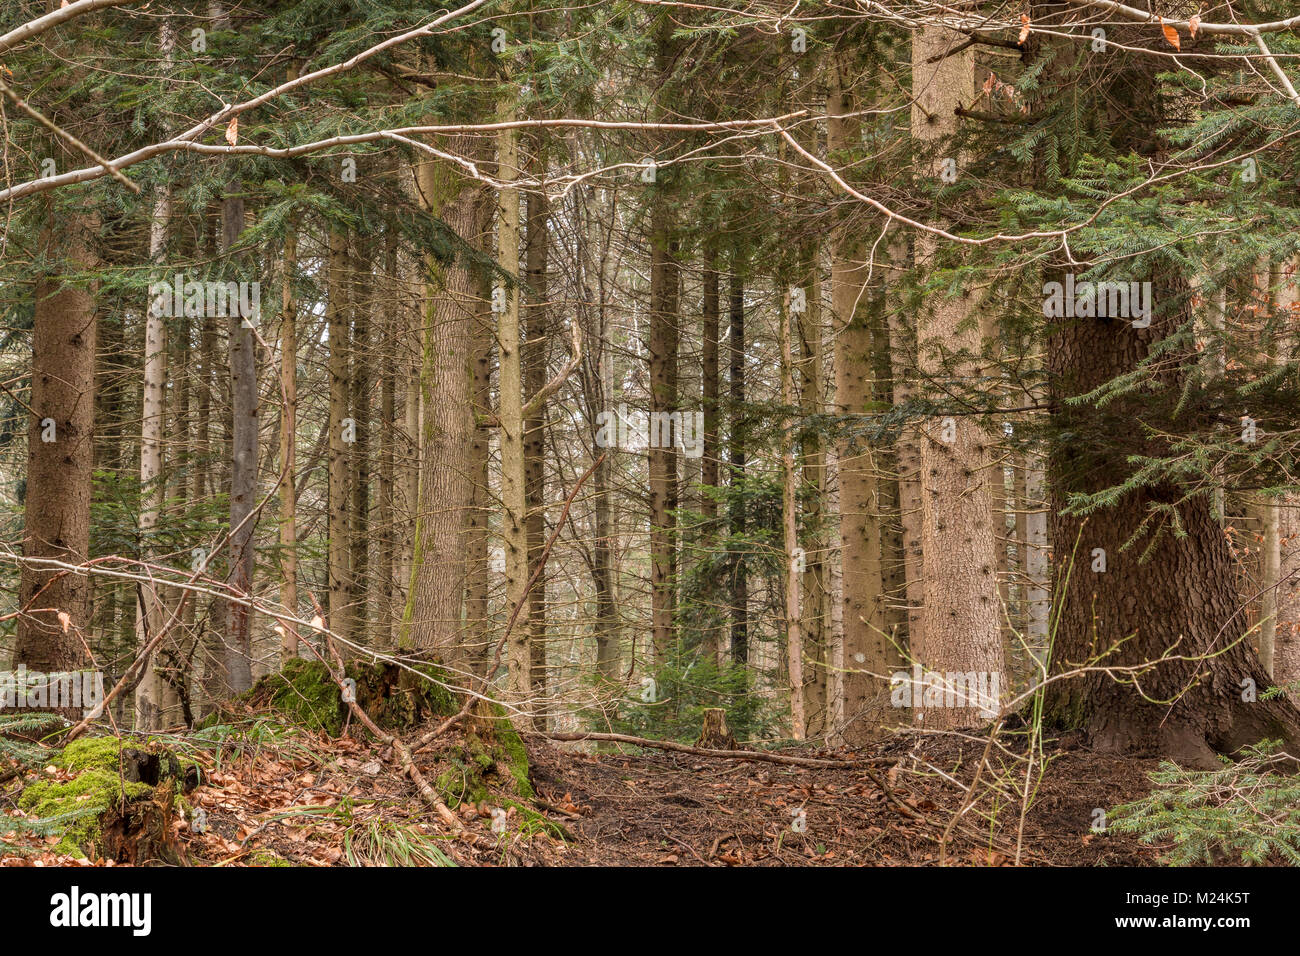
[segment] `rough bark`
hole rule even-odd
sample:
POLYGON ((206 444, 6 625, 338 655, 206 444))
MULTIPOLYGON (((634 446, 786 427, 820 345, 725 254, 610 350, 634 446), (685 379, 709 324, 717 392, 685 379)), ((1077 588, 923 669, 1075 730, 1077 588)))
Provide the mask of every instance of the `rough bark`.
MULTIPOLYGON (((911 655, 926 673, 946 675, 942 687, 944 706, 916 706, 940 688, 911 686, 914 719, 927 727, 943 729, 975 725, 986 720, 998 702, 973 698, 969 691, 948 695, 947 673, 988 674, 986 686, 1005 681, 989 462, 990 439, 975 417, 959 413, 928 421, 921 440, 921 503, 925 625, 924 640, 911 645, 911 655)), ((913 37, 913 135, 920 152, 918 166, 938 179, 944 159, 956 159, 949 141, 956 131, 956 109, 974 98, 973 52, 952 52, 966 38, 942 27, 927 24, 913 37)), ((974 297, 967 292, 956 296, 930 295, 919 318, 918 359, 922 374, 935 383, 938 396, 960 393, 960 379, 977 374, 981 345, 980 329, 972 314, 974 297)), ((939 266, 939 242, 931 233, 916 237, 916 267, 927 275, 939 266)))
MULTIPOLYGON (((449 665, 464 663, 461 617, 464 590, 466 513, 474 499, 468 452, 474 436, 473 403, 475 373, 474 328, 480 306, 481 280, 478 269, 461 249, 451 263, 441 266, 428 255, 427 321, 421 379, 423 399, 419 511, 408 608, 401 643, 441 657, 449 665)), ((484 187, 447 164, 431 162, 417 166, 417 188, 422 209, 437 216, 467 244, 481 246, 491 227, 492 202, 484 187)), ((455 136, 444 143, 448 151, 484 163, 482 143, 477 137, 455 136)))
MULTIPOLYGON (((544 461, 547 401, 529 405, 529 412, 524 423, 524 467, 528 574, 537 577, 527 596, 526 619, 532 656, 532 681, 535 692, 543 701, 533 722, 540 732, 546 732, 547 717, 545 704, 548 682, 547 655, 547 575, 544 567, 538 572, 546 536, 546 487, 544 461)), ((525 252, 527 296, 522 362, 525 395, 530 399, 541 393, 546 384, 550 331, 548 300, 548 229, 549 201, 544 193, 533 192, 528 195, 525 252)), ((541 142, 537 136, 531 154, 538 167, 536 173, 545 174, 545 160, 541 142)))
MULTIPOLYGON (((280 601, 290 614, 298 615, 297 565, 297 495, 295 478, 297 427, 297 304, 293 294, 293 282, 297 264, 297 227, 291 225, 286 236, 283 255, 280 350, 281 354, 281 388, 283 404, 280 423, 280 449, 279 464, 282 474, 280 483, 279 558, 281 576, 280 601)), ((281 664, 298 656, 298 638, 296 628, 281 623, 281 664)))
MULTIPOLYGON (((81 278, 99 264, 95 241, 99 221, 92 213, 57 213, 54 203, 47 199, 47 220, 40 237, 40 249, 50 268, 36 279, 29 434, 23 542, 24 559, 42 558, 77 564, 89 558, 90 506, 92 480, 96 337, 95 284, 81 278)), ((89 623, 88 578, 24 563, 20 575, 19 608, 29 612, 19 616, 13 664, 46 673, 79 668, 85 661, 84 638, 89 623), (66 628, 58 615, 67 614, 66 628)))
MULTIPOLYGON (((240 595, 252 594, 258 456, 259 404, 256 371, 256 343, 252 325, 259 317, 244 319, 237 315, 230 321, 229 346, 233 424, 230 511, 230 572, 227 583, 240 595)), ((227 679, 232 693, 243 693, 252 685, 252 623, 250 610, 245 604, 232 602, 228 606, 226 644, 227 679)), ((222 200, 223 252, 229 256, 244 225, 244 205, 242 199, 230 196, 222 200)))
MULTIPOLYGON (((747 463, 746 428, 744 417, 745 387, 745 317, 743 280, 737 271, 732 271, 729 282, 729 397, 731 406, 729 442, 729 481, 732 491, 728 530, 734 539, 746 534, 747 518, 744 501, 737 492, 737 486, 744 480, 747 463)), ((731 584, 731 656, 734 664, 744 667, 748 665, 748 576, 743 554, 733 550, 735 556, 731 584)))
MULTIPOLYGON (((834 728, 835 737, 857 743, 887 720, 887 678, 899 659, 885 635, 878 477, 875 449, 861 439, 854 442, 844 439, 838 446, 841 561, 843 580, 843 653, 845 670, 840 681, 842 725, 834 728)), ((864 415, 873 403, 873 341, 870 309, 882 305, 880 296, 868 291, 869 273, 875 272, 864 248, 860 224, 840 222, 833 231, 831 241, 831 303, 834 341, 835 409, 839 415, 864 415)), ((828 151, 839 163, 855 160, 860 150, 861 122, 853 113, 859 107, 846 79, 848 64, 838 57, 831 65, 828 101, 828 151)), ((871 276, 872 285, 879 285, 878 273, 871 276)))
POLYGON ((349 308, 350 289, 347 274, 347 235, 337 227, 329 231, 326 319, 328 328, 329 420, 328 501, 328 622, 331 630, 346 637, 352 637, 352 594, 350 525, 351 479, 349 438, 353 435, 345 420, 349 418, 349 353, 350 349, 349 308))

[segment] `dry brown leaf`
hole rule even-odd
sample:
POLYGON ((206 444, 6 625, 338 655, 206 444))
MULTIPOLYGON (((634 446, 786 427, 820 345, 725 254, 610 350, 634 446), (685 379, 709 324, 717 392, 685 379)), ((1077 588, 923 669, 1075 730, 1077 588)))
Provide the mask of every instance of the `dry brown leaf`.
POLYGON ((1165 23, 1161 17, 1160 22, 1164 36, 1168 43, 1177 50, 1181 50, 1180 38, 1176 29, 1170 25, 1165 23))
POLYGON ((1194 14, 1189 21, 1189 32, 1191 37, 1195 38, 1201 22, 1199 14, 1194 14))
POLYGON ((225 138, 229 145, 235 146, 238 138, 238 117, 234 116, 230 121, 226 130, 225 138))
POLYGON ((1020 18, 1022 24, 1017 43, 1023 44, 1029 35, 1030 31, 1030 25, 1031 21, 1029 16, 1022 14, 1020 18))

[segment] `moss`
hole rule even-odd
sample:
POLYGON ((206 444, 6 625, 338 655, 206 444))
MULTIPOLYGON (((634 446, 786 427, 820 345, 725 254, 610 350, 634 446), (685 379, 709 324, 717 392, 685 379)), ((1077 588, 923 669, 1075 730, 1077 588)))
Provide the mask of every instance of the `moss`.
POLYGON ((500 790, 524 800, 532 800, 535 794, 529 777, 529 766, 527 752, 522 739, 500 706, 480 701, 470 713, 466 724, 462 755, 449 757, 449 767, 437 778, 436 787, 452 807, 464 802, 477 803, 487 799, 491 791, 500 790))
POLYGON ((322 663, 300 659, 293 659, 285 663, 280 673, 264 676, 249 694, 253 702, 270 706, 304 728, 336 736, 341 733, 344 711, 339 690, 322 663))
MULTIPOLYGON (((354 661, 346 665, 346 674, 357 682, 357 702, 382 729, 399 732, 408 730, 434 717, 451 715, 459 710, 455 698, 443 685, 450 682, 447 672, 432 664, 419 665, 416 669, 423 677, 390 663, 354 661)), ((265 676, 243 698, 256 706, 269 706, 288 717, 295 725, 336 737, 341 734, 347 712, 338 687, 325 665, 318 661, 294 659, 286 663, 280 673, 265 676)))
POLYGON ((54 765, 68 770, 73 773, 95 768, 117 772, 121 763, 121 752, 125 744, 121 739, 114 737, 82 737, 67 745, 62 752, 51 761, 54 765))
POLYGON ((441 792, 446 802, 453 808, 463 803, 478 804, 488 798, 488 791, 482 770, 453 756, 449 761, 450 766, 439 775, 435 783, 436 789, 441 792))
POLYGON ((523 821, 520 826, 520 832, 528 836, 532 836, 538 832, 544 832, 556 839, 576 842, 576 838, 569 830, 558 823, 546 817, 541 813, 515 800, 505 800, 504 805, 515 809, 523 821))
POLYGON ((499 714, 500 719, 496 727, 496 737, 498 750, 515 783, 516 791, 523 798, 531 800, 535 795, 529 776, 529 765, 527 752, 522 739, 505 715, 504 710, 497 704, 496 709, 499 714))
POLYGON ((249 861, 250 866, 267 867, 293 867, 292 863, 272 851, 264 849, 256 849, 250 854, 249 861))
POLYGON ((96 844, 101 833, 101 814, 111 807, 150 795, 153 788, 145 783, 125 781, 119 773, 123 740, 113 737, 82 738, 69 744, 51 763, 77 775, 68 781, 40 780, 26 787, 19 800, 19 807, 41 818, 80 812, 87 814, 68 824, 58 845, 59 851, 79 856, 96 844))

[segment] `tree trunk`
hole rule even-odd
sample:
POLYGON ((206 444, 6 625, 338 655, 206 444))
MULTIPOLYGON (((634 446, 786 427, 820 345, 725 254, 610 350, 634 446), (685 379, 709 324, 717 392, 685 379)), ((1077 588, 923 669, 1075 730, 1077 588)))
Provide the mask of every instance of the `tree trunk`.
POLYGON ((651 263, 651 307, 648 349, 650 382, 650 446, 648 451, 650 506, 651 591, 653 643, 656 660, 662 664, 672 647, 675 604, 677 473, 676 434, 671 425, 658 429, 654 422, 668 421, 677 408, 678 298, 680 278, 674 243, 669 236, 669 214, 666 199, 655 202, 652 214, 651 263))
MULTIPOLYGON (((375 642, 378 650, 387 651, 392 649, 392 626, 395 605, 394 560, 399 541, 394 518, 396 380, 400 350, 397 341, 397 327, 394 310, 384 308, 379 311, 378 346, 380 386, 379 466, 376 507, 379 530, 377 537, 377 563, 378 603, 376 617, 375 642)), ((386 242, 383 287, 387 296, 398 295, 397 232, 390 223, 385 236, 386 242)))
MULTIPOLYGON (((281 603, 293 616, 298 614, 297 571, 297 496, 295 479, 297 427, 297 304, 293 294, 293 280, 297 265, 297 227, 291 225, 285 239, 283 262, 281 311, 281 386, 283 405, 280 426, 280 511, 279 533, 281 584, 281 603)), ((281 622, 281 665, 298 656, 298 639, 296 627, 281 622)))
MULTIPOLYGON (((914 718, 928 728, 946 729, 976 725, 998 710, 997 697, 1005 677, 1001 630, 987 435, 974 417, 959 414, 929 421, 921 440, 921 493, 925 630, 923 642, 912 641, 911 654, 926 674, 925 687, 910 685, 914 718), (949 674, 978 674, 977 690, 954 687, 949 674)), ((952 52, 965 38, 943 27, 926 25, 914 36, 912 53, 914 98, 911 129, 919 150, 918 168, 937 178, 954 155, 944 152, 957 128, 956 109, 974 100, 973 51, 952 52)), ((967 293, 957 297, 930 296, 919 319, 918 359, 922 374, 935 383, 939 396, 960 391, 960 379, 978 374, 981 340, 978 325, 970 321, 973 299, 967 293), (944 354, 960 356, 945 368, 944 354)), ((939 244, 935 236, 924 232, 916 238, 916 268, 927 274, 939 267, 939 244)))
POLYGON ((371 419, 370 409, 375 363, 371 348, 371 336, 374 287, 370 254, 363 250, 364 239, 357 242, 356 268, 350 290, 353 324, 350 354, 351 367, 349 403, 356 439, 351 447, 349 529, 350 556, 349 565, 351 604, 348 616, 353 628, 352 639, 366 647, 370 642, 370 595, 373 589, 369 576, 370 527, 371 419))
MULTIPOLYGON (((729 482, 731 486, 731 504, 729 518, 729 532, 734 540, 745 536, 747 525, 745 504, 737 486, 744 482, 747 460, 744 407, 745 397, 745 319, 743 281, 736 270, 730 274, 729 293, 729 394, 731 409, 729 444, 729 482)), ((734 562, 731 586, 731 655, 733 663, 743 668, 748 666, 748 580, 744 554, 733 547, 734 562)), ((732 270, 739 269, 738 254, 732 270)))
MULTIPOLYGON (((1300 714, 1287 701, 1262 698, 1268 679, 1246 639, 1231 553, 1209 493, 1188 497, 1184 488, 1168 481, 1133 489, 1087 517, 1064 512, 1072 497, 1111 488, 1131 477, 1133 456, 1168 456, 1169 442, 1151 435, 1179 434, 1194 411, 1173 412, 1165 396, 1180 394, 1186 373, 1201 360, 1190 346, 1169 349, 1162 339, 1190 322, 1190 288, 1179 263, 1155 265, 1149 279, 1154 310, 1149 327, 1138 327, 1121 315, 1057 319, 1049 329, 1045 355, 1053 432, 1071 435, 1069 442, 1054 442, 1049 456, 1050 537, 1056 551, 1054 599, 1058 606, 1051 667, 1065 673, 1087 663, 1106 668, 1055 682, 1048 690, 1048 722, 1083 731, 1094 750, 1169 757, 1197 766, 1220 767, 1216 757, 1269 736, 1294 747, 1300 740, 1300 714), (1070 401, 1119 376, 1129 375, 1159 347, 1163 349, 1153 392, 1126 393, 1104 404, 1070 401), (1106 555, 1105 572, 1094 571, 1098 549, 1106 555), (1177 515, 1178 536, 1168 525, 1177 515)), ((1147 151, 1151 127, 1163 123, 1154 69, 1146 66, 1115 76, 1108 87, 1088 79, 1110 111, 1110 138, 1120 152, 1147 151)), ((1064 281, 1066 270, 1081 268, 1061 261, 1045 267, 1044 281, 1064 281)))
MULTIPOLYGON (((96 337, 95 283, 69 282, 63 276, 87 274, 99 265, 94 243, 99 227, 97 216, 83 211, 57 214, 51 198, 40 240, 41 255, 50 268, 36 279, 30 406, 34 413, 29 424, 27 478, 24 517, 23 554, 25 559, 51 559, 76 565, 89 558, 90 507, 92 483, 96 337)), ((19 608, 27 612, 19 616, 13 664, 46 673, 75 669, 84 663, 89 610, 88 578, 24 563, 20 574, 19 608)))
MULTIPOLYGON (((143 384, 140 459, 141 509, 139 523, 142 541, 142 559, 153 560, 153 538, 165 504, 166 484, 163 475, 163 429, 165 417, 164 391, 167 374, 167 350, 166 317, 151 305, 145 311, 143 384)), ((137 730, 155 730, 167 725, 176 715, 178 699, 162 671, 162 655, 160 651, 151 661, 135 691, 135 726, 137 730)), ((152 637, 162 629, 165 616, 163 597, 157 588, 142 583, 136 603, 136 647, 143 649, 152 637)), ((151 265, 161 263, 165 252, 171 209, 170 187, 164 185, 155 199, 150 222, 148 258, 151 265)), ((169 49, 170 29, 161 30, 160 48, 169 49)), ((165 276, 159 275, 157 281, 166 282, 165 276)))
MULTIPOLYGON (((526 612, 532 658, 532 681, 534 692, 542 701, 534 721, 540 733, 547 730, 546 700, 548 683, 546 622, 547 618, 547 577, 544 568, 538 573, 546 535, 546 490, 544 465, 546 402, 537 403, 535 409, 530 401, 530 411, 524 423, 524 458, 528 576, 539 575, 528 594, 526 612)), ((530 399, 542 392, 547 380, 547 360, 550 332, 548 301, 548 201, 544 193, 534 192, 528 195, 525 255, 527 277, 526 340, 523 345, 522 358, 525 395, 530 399)), ((533 155, 538 166, 536 173, 544 176, 547 168, 540 136, 534 139, 533 155)))
MULTIPOLYGON (((230 571, 227 582, 238 595, 251 596, 253 583, 256 489, 258 462, 258 390, 256 374, 256 343, 252 326, 261 317, 255 316, 244 318, 236 314, 231 318, 229 336, 229 360, 231 372, 232 420, 232 461, 230 507, 230 571)), ((251 610, 246 604, 229 602, 226 641, 226 674, 230 692, 237 694, 250 689, 252 684, 251 610)), ((222 251, 229 264, 235 242, 244 227, 244 204, 242 198, 229 194, 222 201, 222 251)))
MULTIPOLYGON (((717 499, 712 492, 719 486, 720 474, 718 430, 720 389, 719 351, 720 285, 716 250, 711 244, 705 251, 703 279, 701 328, 702 342, 702 401, 704 420, 704 433, 701 466, 701 484, 704 490, 700 505, 703 527, 703 539, 706 547, 716 547, 718 534, 717 523, 718 514, 717 499)), ((705 615, 704 651, 706 658, 720 666, 723 660, 722 634, 712 614, 705 615)), ((716 595, 710 593, 709 597, 716 604, 716 595)))
MULTIPOLYGON (((498 317, 499 365, 499 434, 501 457, 502 536, 505 554, 506 604, 509 613, 520 607, 520 618, 512 630, 506 647, 510 690, 517 704, 533 714, 532 649, 525 604, 529 573, 526 515, 522 362, 522 342, 518 279, 520 227, 520 196, 516 187, 503 187, 498 190, 498 266, 511 280, 498 286, 497 299, 501 304, 498 317)), ((509 184, 518 178, 517 134, 514 129, 503 129, 498 136, 497 177, 509 184)), ((513 108, 504 111, 504 120, 514 119, 513 108)))
MULTIPOLYGON (((466 513, 474 501, 469 451, 474 435, 473 405, 475 381, 474 329, 480 301, 481 278, 462 252, 450 265, 439 266, 431 253, 426 256, 429 330, 425 338, 422 378, 423 402, 419 509, 411 586, 401 643, 438 656, 449 665, 465 664, 461 625, 465 577, 465 541, 466 513)), ((466 243, 480 246, 491 227, 492 202, 483 185, 446 164, 430 162, 417 166, 419 200, 424 210, 438 217, 466 243)), ((449 152, 480 163, 485 161, 478 137, 456 135, 445 144, 449 152)))
MULTIPOLYGON (((784 421, 781 436, 782 486, 782 519, 783 535, 787 666, 793 740, 803 740, 806 734, 803 667, 803 633, 801 615, 801 575, 805 569, 806 558, 798 555, 798 493, 795 456, 794 419, 788 416, 784 421)), ((795 392, 792 322, 790 294, 787 290, 783 296, 779 319, 779 340, 781 355, 781 403, 788 409, 795 407, 798 402, 795 392)))
MULTIPOLYGON (((843 651, 845 671, 841 681, 843 726, 833 728, 837 737, 859 744, 887 719, 888 675, 901 659, 889 644, 884 628, 879 492, 875 450, 861 442, 840 441, 838 451, 841 555, 843 580, 843 651)), ((835 409, 838 415, 864 415, 873 404, 873 345, 871 309, 884 307, 879 291, 868 291, 869 271, 877 271, 869 280, 874 287, 880 283, 878 270, 871 270, 857 225, 841 222, 832 234, 831 275, 835 377, 835 409)), ((828 99, 828 152, 839 162, 856 161, 861 151, 861 123, 852 113, 858 108, 852 91, 846 85, 847 62, 833 61, 828 99)))
MULTIPOLYGON (((821 436, 810 430, 802 440, 803 484, 807 494, 806 521, 808 528, 805 550, 806 570, 801 576, 804 657, 811 665, 811 673, 805 673, 805 715, 808 737, 825 735, 828 731, 826 698, 827 690, 827 604, 829 597, 827 543, 821 526, 825 519, 826 459, 821 436)), ((820 247, 813 246, 805 256, 803 270, 806 281, 807 310, 799 315, 798 336, 802 358, 798 365, 801 381, 800 401, 803 416, 809 419, 826 413, 822 314, 821 303, 820 247)))
POLYGON ((329 232, 328 263, 328 298, 326 308, 329 348, 328 368, 329 380, 328 543, 328 623, 331 630, 350 639, 352 634, 351 544, 349 538, 349 512, 351 503, 349 450, 355 435, 355 423, 348 422, 350 333, 349 326, 349 284, 347 278, 347 236, 338 227, 332 227, 329 232))
MULTIPOLYGON (((648 454, 650 510, 651 606, 653 648, 657 662, 663 664, 670 651, 674 635, 676 559, 677 456, 671 426, 658 430, 655 420, 667 420, 677 407, 680 269, 676 256, 671 203, 664 184, 657 178, 650 195, 650 323, 648 349, 650 387, 650 446, 648 454)), ((675 48, 672 19, 661 13, 655 28, 655 66, 659 82, 653 107, 654 115, 661 120, 667 117, 669 108, 667 86, 671 78, 675 48)))

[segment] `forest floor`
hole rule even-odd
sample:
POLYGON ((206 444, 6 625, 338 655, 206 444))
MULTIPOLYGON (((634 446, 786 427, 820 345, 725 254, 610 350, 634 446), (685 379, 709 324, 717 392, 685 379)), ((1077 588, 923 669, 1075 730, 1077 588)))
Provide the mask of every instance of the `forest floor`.
MULTIPOLYGON (((1044 746, 1045 766, 1026 815, 1020 820, 1026 763, 1015 748, 1022 738, 1004 736, 991 748, 985 738, 904 731, 883 736, 870 748, 848 751, 788 750, 787 755, 864 762, 852 769, 815 768, 655 750, 587 752, 534 735, 526 738, 535 799, 524 802, 499 793, 456 809, 465 831, 456 837, 422 801, 412 781, 399 774, 390 751, 361 732, 334 738, 293 728, 267 734, 264 729, 236 746, 186 752, 202 766, 204 783, 184 797, 191 808, 202 808, 206 826, 195 827, 179 813, 172 827, 184 861, 196 866, 407 864, 625 866, 922 865, 1159 866, 1163 847, 1141 845, 1133 835, 1091 832, 1096 811, 1140 798, 1152 790, 1148 775, 1157 761, 1106 757, 1058 740, 1044 746), (987 753, 973 806, 965 807, 968 789, 987 753)), ((461 744, 454 728, 415 756, 427 779, 435 780, 461 744)), ((33 839, 29 853, 3 856, 0 865, 85 864, 33 839)))
MULTIPOLYGON (((1092 833, 1095 812, 1147 795, 1155 760, 1116 759, 1066 745, 1046 747, 1047 767, 1022 825, 1016 789, 1024 787, 1024 762, 997 748, 981 776, 980 799, 953 824, 987 744, 978 738, 901 733, 885 737, 869 750, 831 752, 797 751, 798 755, 841 759, 890 758, 894 764, 863 769, 810 768, 668 752, 586 753, 533 736, 527 740, 537 808, 566 831, 561 835, 508 809, 503 833, 492 832, 492 800, 458 808, 473 838, 443 842, 446 855, 460 864, 663 866, 844 865, 938 865, 944 843, 948 864, 1013 866, 1017 858, 1025 865, 1159 865, 1161 848, 1145 846, 1129 835, 1092 833), (997 780, 1005 796, 984 788, 997 780), (875 781, 892 790, 892 800, 875 781)), ((211 825, 205 834, 180 834, 193 863, 232 865, 283 861, 300 866, 382 862, 395 852, 380 839, 358 840, 356 835, 409 827, 435 838, 446 831, 421 803, 411 781, 396 776, 378 745, 347 738, 306 740, 294 754, 265 749, 209 770, 208 782, 189 798, 205 808, 211 825)), ((416 758, 431 780, 440 768, 437 751, 416 758)))
MULTIPOLYGON (((799 755, 855 759, 876 755, 899 760, 891 767, 873 767, 872 774, 892 791, 893 800, 862 770, 784 766, 671 753, 583 754, 535 745, 533 771, 540 793, 560 794, 582 814, 568 826, 579 839, 556 860, 574 864, 651 865, 938 865, 945 842, 947 863, 959 865, 1014 865, 1017 856, 1026 865, 1158 865, 1159 848, 1141 845, 1131 836, 1093 834, 1093 812, 1144 796, 1152 790, 1147 774, 1158 761, 1119 760, 1076 749, 1049 753, 1049 764, 1021 829, 1019 800, 1009 793, 999 810, 990 804, 990 791, 949 830, 985 748, 985 741, 904 733, 888 737, 871 749, 799 755), (804 826, 793 828, 801 810, 804 826)), ((1002 787, 1023 786, 1023 763, 1018 779, 1003 778, 1002 787)))

